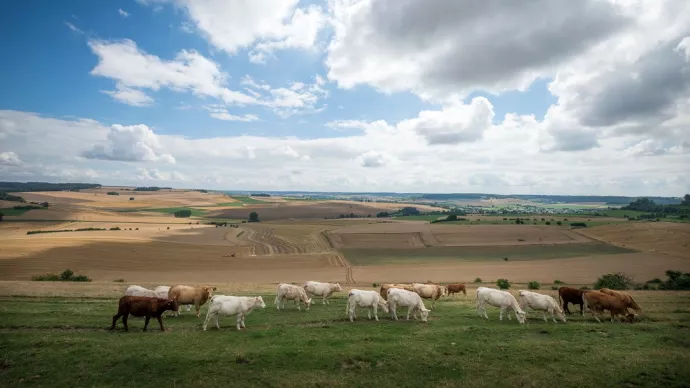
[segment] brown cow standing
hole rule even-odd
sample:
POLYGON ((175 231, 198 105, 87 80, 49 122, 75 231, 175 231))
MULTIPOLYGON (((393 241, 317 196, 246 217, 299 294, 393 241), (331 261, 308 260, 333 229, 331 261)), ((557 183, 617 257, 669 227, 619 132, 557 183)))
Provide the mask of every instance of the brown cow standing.
POLYGON ((179 306, 176 299, 167 299, 138 296, 124 296, 119 299, 118 312, 113 316, 112 325, 109 330, 114 330, 117 321, 121 316, 125 331, 128 331, 127 321, 130 314, 136 317, 145 317, 145 323, 143 331, 147 331, 147 327, 152 316, 159 321, 161 331, 165 331, 161 317, 166 310, 176 310, 179 306))
POLYGON ((570 315, 571 313, 568 308, 568 304, 571 303, 576 305, 580 305, 580 311, 582 316, 584 316, 584 305, 582 297, 584 290, 563 286, 558 289, 559 296, 559 300, 562 304, 564 312, 570 315))
MULTIPOLYGON (((173 299, 177 299, 180 304, 194 304, 196 311, 196 316, 199 317, 201 305, 205 304, 212 296, 217 287, 194 287, 182 285, 176 285, 170 288, 168 296, 173 299)), ((179 311, 177 308, 174 313, 175 316, 179 315, 179 311)))
POLYGON ((626 309, 629 308, 635 312, 641 312, 641 308, 634 300, 631 295, 625 292, 617 291, 607 288, 602 288, 598 291, 615 297, 622 301, 626 305, 626 309))
POLYGON ((628 323, 634 321, 635 315, 636 314, 628 312, 628 304, 616 296, 610 295, 596 290, 584 291, 582 296, 584 304, 589 308, 592 315, 599 322, 601 322, 597 315, 605 310, 609 310, 611 317, 611 323, 613 320, 616 315, 623 315, 628 323))
POLYGON ((447 287, 449 297, 455 293, 463 292, 462 293, 466 296, 467 296, 466 289, 466 285, 464 284, 448 284, 447 287))
POLYGON ((380 288, 380 294, 383 299, 387 301, 387 290, 390 288, 398 288, 413 292, 415 292, 414 289, 411 284, 398 284, 392 283, 394 284, 382 284, 380 288))

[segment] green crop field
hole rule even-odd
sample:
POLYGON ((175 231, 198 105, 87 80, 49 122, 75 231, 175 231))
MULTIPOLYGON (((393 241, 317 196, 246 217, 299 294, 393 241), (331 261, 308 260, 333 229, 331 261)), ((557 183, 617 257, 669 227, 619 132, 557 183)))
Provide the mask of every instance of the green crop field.
POLYGON ((20 216, 29 211, 34 210, 39 210, 37 209, 24 209, 4 208, 0 208, 0 213, 4 214, 6 216, 20 216))
POLYGON ((141 209, 141 211, 154 212, 169 214, 172 214, 180 210, 190 210, 193 217, 194 216, 202 216, 206 214, 205 210, 196 209, 187 207, 171 207, 169 208, 161 208, 145 209, 141 209))
POLYGON ((593 255, 632 253, 637 251, 599 242, 582 243, 535 245, 475 246, 449 247, 430 247, 414 249, 385 249, 363 248, 341 248, 340 250, 351 263, 358 266, 390 264, 407 264, 452 261, 495 261, 502 260, 506 257, 511 261, 565 258, 593 255))
MULTIPOLYGON (((498 309, 488 307, 489 321, 477 316, 472 296, 442 299, 431 313, 428 323, 413 320, 393 322, 380 310, 380 322, 368 321, 364 310, 358 309, 356 323, 345 321, 343 296, 335 297, 329 305, 315 304, 310 311, 296 311, 290 305, 286 311, 276 311, 272 304, 274 295, 263 295, 267 308, 255 310, 244 320, 248 329, 238 332, 235 328, 235 317, 220 317, 221 331, 210 325, 206 333, 200 329, 207 306, 203 306, 201 319, 184 310, 180 318, 164 318, 168 332, 161 333, 155 320, 151 321, 148 332, 142 332, 143 319, 129 317, 130 332, 124 332, 120 321, 115 332, 107 331, 117 307, 117 298, 51 297, 0 297, 0 386, 63 387, 93 386, 104 387, 136 386, 141 387, 423 387, 628 387, 647 386, 686 387, 690 377, 690 292, 669 293, 651 291, 635 293, 636 301, 645 309, 640 322, 632 324, 595 322, 590 315, 569 317, 568 323, 545 323, 539 313, 528 314, 528 324, 521 325, 514 320, 498 321, 498 309)), ((397 312, 404 317, 406 309, 400 308, 397 312)))
POLYGON ((231 196, 231 198, 237 201, 248 204, 252 204, 267 203, 264 201, 258 200, 252 197, 244 196, 231 196))

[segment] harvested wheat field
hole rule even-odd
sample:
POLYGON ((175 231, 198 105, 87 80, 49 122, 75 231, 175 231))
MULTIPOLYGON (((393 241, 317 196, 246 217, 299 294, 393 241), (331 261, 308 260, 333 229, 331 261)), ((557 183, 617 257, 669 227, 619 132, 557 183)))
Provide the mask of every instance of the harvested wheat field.
MULTIPOLYGON (((233 208, 216 211, 208 217, 215 218, 247 219, 250 212, 257 212, 261 220, 268 221, 274 220, 338 218, 342 215, 354 214, 358 217, 375 217, 377 212, 391 211, 391 206, 381 206, 375 203, 344 202, 340 201, 326 201, 322 202, 310 201, 295 201, 291 202, 275 203, 269 205, 261 204, 252 204, 246 207, 240 208, 233 208)), ((398 208, 405 206, 401 204, 396 207, 398 208)))

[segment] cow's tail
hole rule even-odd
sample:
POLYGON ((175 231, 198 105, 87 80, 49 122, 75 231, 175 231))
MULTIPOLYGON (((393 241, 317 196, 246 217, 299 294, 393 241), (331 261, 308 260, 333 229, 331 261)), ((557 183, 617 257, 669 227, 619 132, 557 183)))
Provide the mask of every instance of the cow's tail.
POLYGON ((631 304, 631 308, 637 312, 640 313, 642 310, 640 306, 636 303, 632 297, 633 296, 630 296, 631 304))

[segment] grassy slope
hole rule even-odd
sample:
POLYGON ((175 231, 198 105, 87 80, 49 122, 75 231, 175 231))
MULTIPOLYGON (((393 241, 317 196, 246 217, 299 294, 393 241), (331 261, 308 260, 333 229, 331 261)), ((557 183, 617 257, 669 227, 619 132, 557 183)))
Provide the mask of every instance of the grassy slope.
POLYGON ((517 386, 599 387, 638 386, 685 387, 690 377, 690 309, 690 293, 671 294, 650 292, 635 298, 645 309, 645 321, 632 325, 594 322, 590 317, 574 317, 566 324, 546 324, 537 315, 525 326, 512 321, 499 322, 497 309, 489 308, 489 322, 477 316, 472 302, 457 298, 440 302, 427 324, 415 321, 392 322, 381 312, 381 322, 368 322, 364 311, 357 310, 359 319, 354 325, 344 321, 344 299, 339 298, 330 305, 314 305, 311 311, 275 311, 271 295, 263 295, 268 307, 246 317, 247 331, 236 332, 233 318, 221 318, 221 330, 200 331, 201 320, 186 312, 179 318, 167 318, 164 323, 173 331, 160 334, 153 320, 149 327, 153 331, 142 333, 143 319, 130 318, 130 333, 124 333, 120 322, 117 332, 106 332, 117 304, 116 299, 0 297, 3 312, 0 316, 0 386, 34 386, 57 387, 92 386, 135 386, 147 387, 176 386, 257 386, 290 387, 342 387, 365 386, 389 387, 450 386, 475 387, 517 386))
POLYGON ((39 210, 37 209, 24 209, 4 208, 0 208, 0 212, 6 216, 20 216, 27 212, 31 210, 39 210))
POLYGON ((353 265, 407 264, 444 261, 466 260, 479 261, 503 260, 507 256, 511 261, 549 259, 575 257, 598 254, 608 254, 631 253, 636 251, 598 242, 585 243, 540 245, 475 246, 447 247, 431 247, 415 249, 367 249, 351 248, 339 249, 353 265))
POLYGON ((265 201, 258 200, 252 197, 244 196, 231 196, 231 198, 237 201, 244 203, 250 204, 265 203, 265 201))

